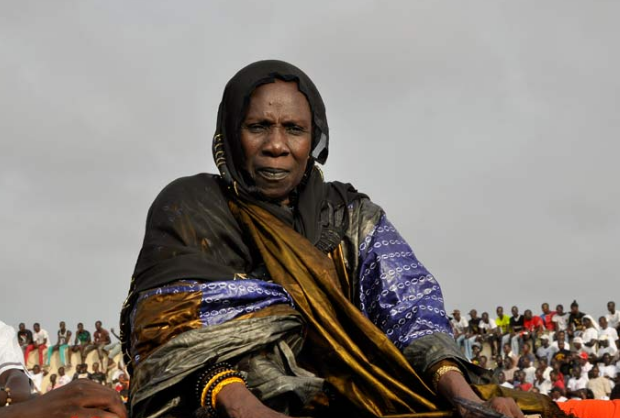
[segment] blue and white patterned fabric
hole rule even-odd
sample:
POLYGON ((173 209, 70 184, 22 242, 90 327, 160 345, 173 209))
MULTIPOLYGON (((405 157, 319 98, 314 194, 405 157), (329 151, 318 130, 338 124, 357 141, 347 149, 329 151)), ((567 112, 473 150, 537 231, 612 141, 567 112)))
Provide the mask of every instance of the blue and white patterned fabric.
POLYGON ((287 304, 294 307, 292 298, 283 287, 277 284, 257 279, 236 280, 205 282, 188 281, 184 284, 172 285, 151 290, 143 293, 138 301, 155 295, 186 292, 202 292, 202 298, 199 309, 200 318, 203 326, 217 325, 245 314, 258 311, 275 304, 287 304))
POLYGON ((438 332, 452 335, 451 327, 444 306, 442 292, 437 281, 415 256, 411 248, 389 221, 384 214, 359 247, 360 267, 359 284, 360 309, 375 325, 379 327, 396 346, 401 350, 418 338, 438 332))

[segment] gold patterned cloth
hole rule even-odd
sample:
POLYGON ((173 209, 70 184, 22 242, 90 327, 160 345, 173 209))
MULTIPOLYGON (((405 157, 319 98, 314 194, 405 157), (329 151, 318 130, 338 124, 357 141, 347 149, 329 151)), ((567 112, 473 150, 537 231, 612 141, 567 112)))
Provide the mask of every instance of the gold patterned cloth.
MULTIPOLYGON (((375 417, 417 417, 448 416, 452 414, 446 404, 442 405, 436 395, 385 335, 362 314, 347 297, 348 289, 342 289, 334 262, 289 227, 259 207, 241 202, 231 203, 231 210, 252 238, 266 265, 273 280, 284 287, 292 296, 299 311, 308 324, 308 343, 313 359, 321 359, 312 365, 320 376, 324 377, 340 395, 347 398, 358 410, 375 417)), ((550 399, 540 395, 506 390, 496 385, 482 385, 475 388, 485 400, 497 396, 509 396, 514 398, 522 410, 532 413, 539 413, 545 418, 556 418, 565 416, 550 399)))

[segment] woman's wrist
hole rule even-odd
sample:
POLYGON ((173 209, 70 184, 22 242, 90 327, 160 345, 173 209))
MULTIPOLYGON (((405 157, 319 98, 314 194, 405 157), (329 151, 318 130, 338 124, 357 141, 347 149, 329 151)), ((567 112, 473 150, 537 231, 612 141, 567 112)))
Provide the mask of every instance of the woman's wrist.
POLYGON ((226 417, 235 418, 241 416, 244 408, 251 408, 254 403, 259 402, 257 398, 249 391, 243 383, 231 383, 223 388, 218 394, 216 400, 216 408, 219 414, 226 417))

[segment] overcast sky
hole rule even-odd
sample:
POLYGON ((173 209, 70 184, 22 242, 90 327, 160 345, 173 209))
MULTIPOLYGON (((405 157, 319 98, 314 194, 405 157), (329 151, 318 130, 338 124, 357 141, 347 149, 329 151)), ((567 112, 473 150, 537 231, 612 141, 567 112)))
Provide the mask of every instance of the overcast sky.
POLYGON ((620 243, 620 53, 620 3, 609 1, 345 1, 341 2, 69 1, 0 1, 0 250, 0 319, 11 324, 39 321, 52 333, 62 319, 73 329, 79 320, 92 330, 95 319, 115 327, 143 236, 147 209, 161 188, 177 177, 215 169, 209 152, 217 108, 226 81, 240 68, 258 59, 277 58, 299 65, 315 81, 327 105, 332 147, 325 171, 327 179, 349 181, 383 207, 419 257, 442 283, 447 308, 494 310, 497 304, 539 310, 542 301, 567 305, 576 298, 584 311, 599 316, 610 298, 620 300, 618 267, 620 243))

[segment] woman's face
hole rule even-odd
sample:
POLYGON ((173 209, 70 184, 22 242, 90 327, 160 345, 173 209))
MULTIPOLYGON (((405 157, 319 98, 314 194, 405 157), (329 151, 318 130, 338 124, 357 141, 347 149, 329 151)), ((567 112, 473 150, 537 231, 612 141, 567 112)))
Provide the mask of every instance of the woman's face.
POLYGON ((312 117, 309 104, 304 94, 299 91, 296 83, 277 80, 273 83, 265 84, 257 88, 251 96, 245 119, 241 125, 240 139, 245 158, 244 168, 253 180, 260 193, 266 197, 288 203, 289 195, 302 180, 310 154, 312 139, 312 117))

